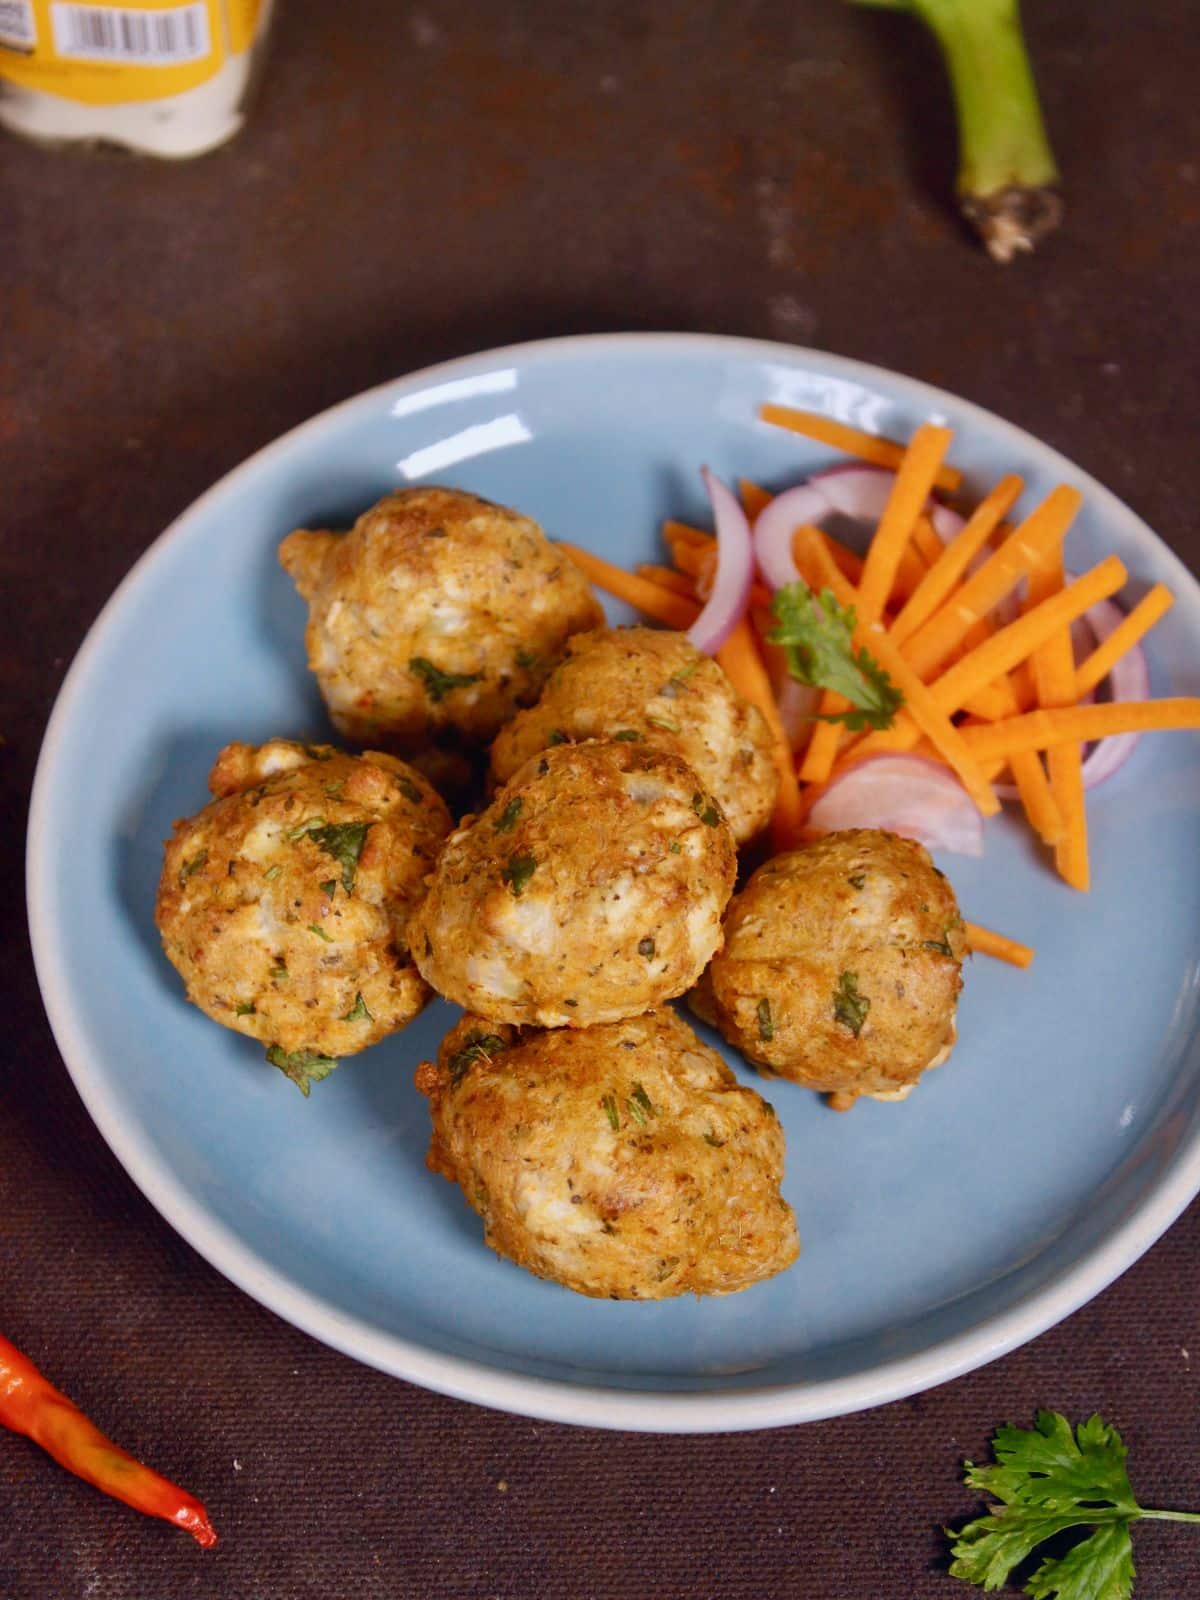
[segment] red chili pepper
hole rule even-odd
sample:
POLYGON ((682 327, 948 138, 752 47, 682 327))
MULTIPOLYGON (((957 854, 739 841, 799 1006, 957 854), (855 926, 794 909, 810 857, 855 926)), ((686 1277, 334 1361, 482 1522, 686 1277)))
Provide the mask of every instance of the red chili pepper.
POLYGON ((16 1347, 0 1334, 0 1424, 33 1440, 68 1470, 108 1494, 149 1515, 162 1518, 191 1533, 201 1546, 211 1547, 218 1539, 202 1504, 142 1464, 108 1440, 68 1398, 49 1383, 36 1368, 16 1347))

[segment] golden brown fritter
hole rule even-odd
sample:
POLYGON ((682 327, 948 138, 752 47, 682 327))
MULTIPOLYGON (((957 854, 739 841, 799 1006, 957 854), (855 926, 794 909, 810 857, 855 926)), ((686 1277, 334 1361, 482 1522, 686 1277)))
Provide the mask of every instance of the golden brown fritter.
POLYGON ((717 806, 682 760, 637 741, 613 740, 554 747, 526 763, 478 818, 468 818, 448 841, 409 928, 410 945, 421 973, 438 992, 482 1016, 513 1023, 584 1027, 641 1013, 690 988, 720 943, 721 916, 734 884, 737 850, 717 806))
POLYGON ((402 1027, 420 1012, 430 994, 409 956, 406 937, 410 911, 451 823, 443 802, 421 775, 390 755, 349 756, 332 748, 275 740, 256 748, 236 742, 222 749, 209 779, 214 800, 196 816, 178 821, 166 847, 155 912, 165 951, 184 979, 188 997, 214 1020, 271 1046, 270 1058, 307 1091, 307 1080, 324 1076, 338 1057, 355 1053, 402 1027))
POLYGON ((492 747, 491 770, 494 782, 505 783, 526 759, 555 743, 611 736, 632 729, 647 743, 683 758, 717 799, 739 845, 761 832, 773 810, 779 786, 769 731, 760 710, 740 698, 718 663, 697 651, 684 633, 640 627, 576 634, 568 643, 566 658, 555 668, 536 705, 521 712, 500 731, 492 747))
POLYGON ((725 944, 691 998, 693 1008, 763 1070, 835 1096, 832 1103, 845 1110, 859 1094, 882 1099, 902 1098, 925 1070, 946 1060, 955 1040, 955 1013, 967 940, 954 893, 921 844, 877 830, 848 830, 827 835, 804 849, 779 855, 759 869, 730 904, 725 920, 725 944))
POLYGON ((297 529, 282 542, 278 556, 311 608, 306 634, 308 655, 335 724, 349 739, 414 754, 449 738, 484 745, 521 705, 532 704, 572 633, 599 625, 603 615, 583 575, 551 545, 533 520, 460 490, 419 486, 388 495, 361 516, 348 534, 297 529))
POLYGON ((739 1085, 726 1065, 670 1008, 583 1030, 518 1030, 468 1015, 445 1037, 437 1061, 418 1068, 417 1085, 430 1099, 433 1132, 427 1165, 459 1185, 484 1222, 486 1243, 527 1270, 593 1297, 659 1299, 684 1293, 727 1295, 787 1268, 800 1249, 793 1213, 780 1194, 784 1157, 784 1137, 773 1111, 756 1093, 739 1085))

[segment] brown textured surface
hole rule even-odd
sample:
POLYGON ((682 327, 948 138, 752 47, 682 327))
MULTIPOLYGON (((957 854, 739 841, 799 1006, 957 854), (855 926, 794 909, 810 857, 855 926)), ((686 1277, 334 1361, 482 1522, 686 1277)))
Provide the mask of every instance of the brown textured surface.
MULTIPOLYGON (((576 1431, 488 1413, 385 1380, 299 1334, 232 1288, 174 1236, 119 1169, 82 1111, 46 1027, 24 941, 20 841, 38 738, 68 660, 113 584, 172 516, 251 450, 328 403, 428 361, 527 336, 622 327, 708 328, 811 342, 944 384, 1046 437, 1128 500, 1198 566, 1200 335, 1194 314, 1200 222, 1200 48, 1190 1, 1060 0, 1029 17, 1069 201, 1067 229, 1036 258, 1001 272, 972 251, 938 194, 949 178, 947 104, 928 48, 904 18, 855 12, 827 0, 511 6, 488 0, 417 6, 292 0, 252 126, 226 151, 176 170, 106 154, 76 158, 0 142, 0 765, 6 1014, 0 1062, 0 1326, 121 1439, 204 1497, 223 1539, 214 1553, 97 1497, 20 1440, 0 1436, 1 1600, 405 1600, 427 1597, 870 1600, 967 1594, 942 1572, 939 1525, 972 1509, 957 1469, 997 1422, 1051 1402, 1078 1416, 1098 1407, 1128 1430, 1136 1485, 1150 1503, 1199 1505, 1200 1207, 1096 1302, 1022 1351, 944 1389, 855 1418, 762 1434, 677 1440, 576 1431)), ((1139 1600, 1184 1600, 1200 1592, 1200 1541, 1192 1530, 1159 1526, 1138 1533, 1139 1600)))

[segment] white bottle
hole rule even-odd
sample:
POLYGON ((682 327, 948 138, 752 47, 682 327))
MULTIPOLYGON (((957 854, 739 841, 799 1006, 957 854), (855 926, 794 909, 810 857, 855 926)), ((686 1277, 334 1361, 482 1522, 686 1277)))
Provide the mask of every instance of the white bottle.
POLYGON ((199 156, 227 140, 242 127, 249 96, 258 75, 272 12, 272 0, 122 0, 92 4, 85 0, 0 0, 0 125, 34 139, 52 142, 106 142, 164 158, 199 156))

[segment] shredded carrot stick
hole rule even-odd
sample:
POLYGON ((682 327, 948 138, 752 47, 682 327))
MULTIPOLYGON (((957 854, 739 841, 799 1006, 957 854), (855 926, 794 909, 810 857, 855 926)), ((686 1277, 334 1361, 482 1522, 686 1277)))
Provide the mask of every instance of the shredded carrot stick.
POLYGON ((930 566, 936 562, 944 550, 945 546, 928 515, 922 514, 916 518, 912 533, 912 544, 926 563, 930 566))
POLYGON ((637 565, 636 573, 650 582, 691 599, 695 599, 695 590, 693 581, 684 572, 668 567, 647 563, 637 565))
POLYGON ((780 718, 768 675, 757 646, 751 624, 743 617, 717 653, 717 659, 737 691, 761 711, 771 732, 774 763, 779 775, 780 787, 771 826, 772 840, 777 849, 790 849, 798 842, 802 810, 793 757, 786 731, 780 718))
POLYGON ((739 489, 742 505, 747 517, 753 521, 773 497, 766 491, 749 480, 742 478, 739 482, 739 489))
MULTIPOLYGON (((903 694, 910 714, 954 769, 976 805, 984 815, 995 815, 1000 809, 1000 804, 959 731, 939 709, 932 695, 879 626, 869 627, 859 619, 853 637, 858 646, 869 650, 903 694)), ((822 585, 832 589, 840 604, 847 606, 854 605, 855 595, 837 570, 818 529, 804 530, 822 585)))
POLYGON ((1168 697, 1154 700, 1106 702, 1047 710, 1034 710, 997 723, 968 725, 958 730, 978 760, 1009 759, 1015 751, 1027 750, 1049 750, 1067 744, 1087 743, 1120 733, 1200 729, 1200 697, 1168 697))
POLYGON ((672 519, 666 519, 662 525, 663 536, 667 540, 678 539, 705 547, 715 543, 714 535, 691 525, 672 519))
POLYGON ((1108 675, 1114 665, 1155 625, 1174 603, 1174 595, 1160 582, 1153 587, 1103 642, 1079 666, 1076 673, 1076 695, 1081 699, 1094 690, 1108 675))
POLYGON ((558 548, 573 561, 593 584, 629 604, 646 615, 675 628, 686 630, 696 621, 700 608, 683 597, 616 566, 588 551, 565 541, 558 541, 558 548))
POLYGON ((988 955, 1021 968, 1028 968, 1034 957, 1033 949, 1006 936, 992 931, 971 922, 965 922, 964 927, 969 948, 974 952, 988 955))
POLYGON ((715 543, 707 547, 678 541, 672 551, 672 558, 677 570, 694 579, 698 578, 715 563, 716 551, 715 543))
MULTIPOLYGON (((1026 659, 1034 656, 1044 646, 1100 600, 1118 592, 1129 576, 1120 559, 1110 555, 1082 576, 1038 604, 1031 605, 1018 620, 991 633, 987 639, 939 676, 931 689, 947 713, 964 706, 973 711, 972 697, 1026 659)), ((1013 710, 1011 693, 1001 696, 1010 715, 1013 710)))
POLYGON ((867 552, 858 589, 858 609, 861 620, 868 626, 878 621, 891 591, 902 552, 909 545, 916 522, 926 503, 952 436, 949 429, 924 423, 916 432, 900 463, 888 500, 867 552))
MULTIPOLYGON (((818 441, 868 462, 894 470, 899 468, 906 447, 890 439, 866 433, 862 430, 815 413, 774 404, 764 404, 758 412, 761 420, 818 441)), ((937 486, 952 493, 961 487, 962 473, 947 465, 940 465, 936 480, 937 486)))
POLYGON ((1080 492, 1068 486, 1059 486, 1019 525, 1001 547, 901 646, 903 655, 920 678, 928 679, 945 663, 970 630, 1042 559, 1043 555, 1057 548, 1081 504, 1080 492))
MULTIPOLYGON (((1051 787, 1064 819, 1064 834, 1054 849, 1056 866, 1064 880, 1079 891, 1087 891, 1090 882, 1086 808, 1082 772, 1082 746, 1078 743, 1052 747, 1046 758, 1051 787)), ((1067 708, 1077 700, 1075 665, 1069 625, 1063 625, 1039 646, 1031 658, 1039 706, 1044 709, 1067 708)), ((1061 546, 1044 553, 1031 570, 1026 615, 1062 596, 1064 585, 1064 570, 1061 546)))
POLYGON ((989 540, 995 529, 1019 496, 1024 486, 1022 479, 1013 474, 1000 480, 975 510, 959 532, 944 548, 934 564, 917 586, 889 629, 894 643, 902 645, 943 602, 961 578, 970 562, 989 540))

